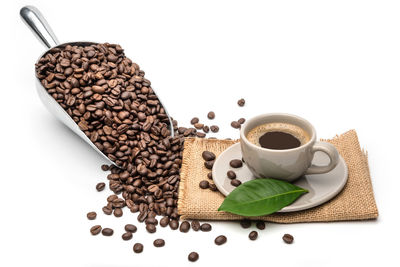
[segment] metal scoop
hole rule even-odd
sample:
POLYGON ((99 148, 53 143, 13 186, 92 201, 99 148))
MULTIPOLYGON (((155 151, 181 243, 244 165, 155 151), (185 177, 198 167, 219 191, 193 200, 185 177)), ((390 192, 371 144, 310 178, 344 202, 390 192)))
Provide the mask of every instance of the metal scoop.
MULTIPOLYGON (((67 45, 89 46, 88 45, 98 44, 93 42, 78 42, 60 43, 47 22, 37 8, 32 6, 25 6, 19 11, 22 19, 40 41, 45 45, 48 50, 41 55, 38 60, 52 48, 57 47, 64 47, 67 45)), ((112 161, 94 145, 88 137, 81 131, 79 127, 68 114, 47 91, 42 85, 39 79, 36 76, 36 85, 37 91, 41 100, 46 107, 54 116, 68 127, 91 146, 94 149, 110 162, 112 164, 116 164, 112 161)), ((163 107, 169 119, 169 126, 172 137, 174 134, 172 121, 167 112, 164 106, 160 100, 160 103, 163 107)))

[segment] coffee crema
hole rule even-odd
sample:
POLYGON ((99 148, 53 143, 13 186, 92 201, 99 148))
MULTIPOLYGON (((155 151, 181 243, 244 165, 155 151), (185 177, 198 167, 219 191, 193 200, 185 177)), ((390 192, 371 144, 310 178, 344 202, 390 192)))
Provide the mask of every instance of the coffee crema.
POLYGON ((252 143, 258 146, 263 148, 280 150, 296 148, 301 146, 305 144, 311 140, 309 133, 300 127, 296 125, 287 123, 267 123, 259 125, 252 129, 247 133, 246 138, 252 143))

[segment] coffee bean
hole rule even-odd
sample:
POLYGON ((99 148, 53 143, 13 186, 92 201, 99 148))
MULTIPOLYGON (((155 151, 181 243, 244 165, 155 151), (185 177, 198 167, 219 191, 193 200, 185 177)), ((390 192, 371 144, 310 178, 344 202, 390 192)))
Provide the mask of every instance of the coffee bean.
POLYGON ((149 217, 145 220, 145 224, 152 224, 156 226, 158 225, 158 220, 155 218, 150 217, 149 219, 149 217))
POLYGON ((180 226, 179 230, 181 231, 179 232, 187 233, 189 231, 190 227, 190 223, 187 221, 183 221, 180 226))
POLYGON ((137 227, 135 225, 131 224, 126 224, 124 228, 125 230, 125 231, 129 232, 134 233, 137 231, 137 227))
POLYGON ((212 230, 212 226, 208 223, 203 223, 202 225, 201 223, 200 230, 204 232, 208 232, 212 230))
POLYGON ((200 229, 200 224, 198 220, 194 220, 191 222, 191 226, 194 231, 199 231, 200 229))
POLYGON ((237 159, 234 159, 230 161, 230 166, 234 168, 239 168, 243 166, 243 162, 241 160, 237 159))
POLYGON ((191 119, 190 123, 193 125, 199 122, 199 118, 195 117, 191 119))
POLYGON ((156 239, 155 241, 154 239, 153 245, 156 247, 163 247, 165 245, 165 241, 162 239, 156 239))
POLYGON ((212 111, 210 111, 207 115, 208 119, 212 120, 213 119, 215 118, 215 113, 212 111))
POLYGON ((203 180, 199 183, 199 187, 202 189, 207 189, 209 186, 209 182, 207 180, 203 180))
POLYGON ((209 185, 209 189, 212 191, 217 191, 218 190, 215 184, 210 183, 209 185))
POLYGON ((103 214, 110 215, 112 214, 112 209, 106 206, 105 205, 102 209, 102 211, 105 213, 103 214))
POLYGON ((258 236, 258 235, 257 231, 252 231, 248 234, 250 235, 248 236, 250 240, 256 240, 258 236))
POLYGON ((240 118, 238 121, 238 123, 243 124, 244 124, 245 120, 244 118, 240 118))
POLYGON ((97 213, 95 212, 89 212, 88 214, 87 212, 87 217, 89 220, 93 220, 96 219, 97 215, 97 213))
POLYGON ((108 171, 109 170, 109 166, 105 164, 103 164, 102 166, 101 164, 101 169, 104 171, 108 171))
POLYGON ((199 254, 196 252, 191 252, 188 256, 188 260, 192 262, 194 262, 198 260, 199 258, 199 254))
POLYGON ((215 159, 216 157, 214 153, 209 151, 203 151, 202 154, 202 158, 206 161, 211 161, 215 159))
POLYGON ((227 240, 226 236, 222 235, 218 236, 217 236, 214 241, 216 245, 221 245, 226 243, 227 241, 227 240))
POLYGON ((168 216, 164 216, 160 221, 160 226, 162 227, 166 227, 169 223, 170 220, 168 216))
POLYGON ((143 244, 139 243, 135 243, 133 247, 133 251, 136 253, 140 253, 142 252, 144 248, 143 244))
POLYGON ((202 138, 206 137, 206 134, 201 132, 197 132, 196 135, 197 137, 202 138))
POLYGON ((209 133, 210 129, 209 126, 207 126, 205 125, 202 130, 203 130, 204 133, 209 133))
POLYGON ((256 227, 260 230, 264 230, 265 228, 265 222, 263 221, 259 221, 256 223, 256 227))
POLYGON ((121 208, 115 208, 114 211, 114 216, 117 217, 121 217, 123 214, 123 212, 121 208))
POLYGON ((219 131, 219 127, 215 125, 214 125, 210 126, 210 128, 211 132, 216 133, 219 131))
POLYGON ((96 225, 92 227, 91 227, 90 231, 92 235, 97 235, 101 232, 102 228, 100 225, 96 225))
POLYGON ((210 172, 207 174, 207 178, 211 180, 213 179, 212 174, 212 172, 210 172))
POLYGON ((243 107, 245 104, 245 99, 242 98, 238 100, 237 104, 241 107, 243 107))
POLYGON ((241 128, 241 124, 240 123, 236 121, 232 121, 231 123, 231 127, 236 128, 234 129, 238 129, 241 128))
POLYGON ((284 234, 284 236, 282 238, 284 242, 288 244, 292 244, 294 240, 294 237, 292 235, 288 234, 284 234))
POLYGON ((105 183, 101 182, 96 185, 96 189, 98 192, 103 191, 105 187, 105 183))
POLYGON ((204 164, 204 165, 206 168, 211 170, 213 167, 215 161, 213 160, 209 161, 205 161, 204 164))
POLYGON ((246 229, 251 227, 252 222, 249 220, 245 219, 240 221, 240 226, 241 224, 242 228, 246 229))
POLYGON ((204 126, 204 124, 200 123, 195 123, 194 126, 197 130, 201 130, 204 126))
POLYGON ((114 229, 109 228, 105 228, 102 230, 102 234, 105 236, 112 236, 114 231, 112 230, 114 229))
POLYGON ((131 232, 127 232, 122 235, 122 239, 126 241, 132 239, 132 235, 133 236, 131 232))
POLYGON ((155 233, 156 231, 156 226, 153 224, 147 224, 146 226, 146 230, 150 233, 155 233))
POLYGON ((174 220, 170 220, 169 225, 172 230, 175 230, 179 228, 179 223, 178 221, 173 219, 174 220))
POLYGON ((230 170, 227 172, 227 177, 230 179, 235 179, 236 177, 236 173, 234 171, 230 170))
POLYGON ((235 187, 239 187, 237 186, 241 185, 241 181, 237 179, 232 179, 234 180, 231 180, 230 184, 235 187))

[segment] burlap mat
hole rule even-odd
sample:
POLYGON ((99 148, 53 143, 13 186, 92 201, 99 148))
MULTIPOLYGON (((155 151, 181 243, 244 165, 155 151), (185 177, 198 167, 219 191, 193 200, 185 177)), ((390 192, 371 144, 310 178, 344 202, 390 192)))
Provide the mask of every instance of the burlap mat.
MULTIPOLYGON (((323 140, 333 144, 345 160, 348 166, 349 174, 348 181, 341 193, 327 203, 311 209, 289 213, 277 213, 266 216, 258 217, 251 217, 250 219, 282 223, 315 222, 358 220, 374 219, 378 217, 378 212, 374 197, 370 176, 367 158, 367 154, 361 150, 356 132, 352 130, 330 140, 323 140)), ((207 174, 209 171, 204 166, 201 154, 204 150, 213 151, 217 156, 223 151, 230 146, 238 141, 193 138, 189 138, 185 140, 179 192, 178 211, 182 219, 232 220, 242 219, 244 217, 224 212, 216 211, 225 198, 221 193, 200 189, 198 184, 202 180, 207 180, 207 174)))

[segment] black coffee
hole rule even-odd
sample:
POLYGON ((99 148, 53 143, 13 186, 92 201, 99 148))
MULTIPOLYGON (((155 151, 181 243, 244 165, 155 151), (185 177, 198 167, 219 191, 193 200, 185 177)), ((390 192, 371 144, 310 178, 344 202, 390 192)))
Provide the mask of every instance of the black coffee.
POLYGON ((269 149, 282 150, 295 148, 300 146, 302 144, 301 143, 297 138, 290 134, 283 132, 268 132, 264 134, 259 138, 259 143, 261 147, 269 149))

